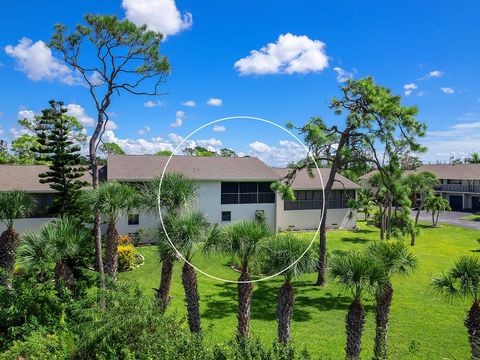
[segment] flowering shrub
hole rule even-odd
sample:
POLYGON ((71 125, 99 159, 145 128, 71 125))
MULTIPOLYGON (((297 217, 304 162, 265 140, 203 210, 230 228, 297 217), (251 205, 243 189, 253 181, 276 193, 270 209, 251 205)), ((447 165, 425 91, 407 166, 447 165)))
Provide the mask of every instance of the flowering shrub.
POLYGON ((117 249, 118 255, 118 265, 119 271, 128 271, 134 268, 135 259, 135 255, 136 251, 133 245, 129 244, 120 244, 117 249))
POLYGON ((132 244, 132 242, 129 236, 130 235, 119 235, 118 240, 119 245, 130 244, 132 244))

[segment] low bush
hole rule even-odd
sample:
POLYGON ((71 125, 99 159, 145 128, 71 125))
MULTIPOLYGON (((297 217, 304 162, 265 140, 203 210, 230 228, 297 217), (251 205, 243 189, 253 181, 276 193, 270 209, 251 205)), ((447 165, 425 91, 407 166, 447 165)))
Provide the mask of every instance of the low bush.
POLYGON ((133 245, 129 244, 121 244, 123 245, 119 245, 117 250, 118 254, 118 267, 119 271, 128 271, 133 269, 135 264, 135 257, 136 251, 133 245))

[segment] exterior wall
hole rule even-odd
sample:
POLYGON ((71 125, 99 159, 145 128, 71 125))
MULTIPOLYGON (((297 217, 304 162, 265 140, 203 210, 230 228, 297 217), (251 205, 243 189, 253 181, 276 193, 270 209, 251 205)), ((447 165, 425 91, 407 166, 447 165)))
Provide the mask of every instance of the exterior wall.
MULTIPOLYGON (((233 222, 243 220, 255 220, 255 210, 264 210, 267 223, 272 229, 275 229, 275 204, 235 204, 221 205, 221 181, 205 181, 199 183, 198 198, 194 206, 203 212, 210 223, 216 223, 222 225, 227 225, 233 222), (222 211, 231 211, 231 222, 221 222, 221 215, 222 211)), ((139 225, 128 225, 128 220, 127 216, 121 217, 117 224, 117 229, 120 234, 130 234, 140 232, 141 236, 143 242, 151 242, 154 238, 154 232, 159 223, 159 214, 150 215, 142 214, 139 217, 139 225)))
MULTIPOLYGON (((321 210, 284 210, 284 201, 279 193, 276 196, 276 208, 277 216, 276 231, 283 231, 291 229, 298 230, 315 230, 318 228, 321 218, 321 210)), ((353 229, 356 225, 356 215, 354 211, 352 215, 350 209, 345 208, 343 209, 328 209, 326 222, 327 228, 334 228, 353 229)))
MULTIPOLYGON (((20 234, 21 234, 27 231, 36 231, 40 229, 43 225, 52 220, 52 218, 29 218, 25 219, 18 219, 14 220, 14 229, 20 234)), ((6 227, 5 228, 5 224, 1 223, 0 224, 0 233, 4 231, 6 227)))

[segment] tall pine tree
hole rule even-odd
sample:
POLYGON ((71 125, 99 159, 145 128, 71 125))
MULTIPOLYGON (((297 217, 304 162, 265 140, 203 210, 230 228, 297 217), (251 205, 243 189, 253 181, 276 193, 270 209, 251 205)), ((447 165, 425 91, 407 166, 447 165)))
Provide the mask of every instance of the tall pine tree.
POLYGON ((67 109, 63 106, 63 102, 58 102, 50 100, 50 108, 42 110, 42 115, 35 118, 35 131, 40 147, 36 149, 37 155, 37 160, 49 163, 49 170, 39 175, 40 179, 40 183, 47 183, 53 189, 57 191, 57 196, 56 196, 51 210, 59 215, 78 216, 81 212, 81 208, 79 200, 81 189, 89 183, 80 180, 87 168, 80 165, 81 161, 79 139, 84 138, 82 125, 73 117, 66 115, 67 109))

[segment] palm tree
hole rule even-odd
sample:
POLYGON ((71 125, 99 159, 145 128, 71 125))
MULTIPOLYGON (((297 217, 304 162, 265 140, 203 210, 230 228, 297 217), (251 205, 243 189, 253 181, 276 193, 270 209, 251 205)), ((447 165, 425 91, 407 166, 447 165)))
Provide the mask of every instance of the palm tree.
POLYGON ((309 242, 304 241, 291 234, 285 234, 270 238, 265 244, 262 251, 262 269, 268 274, 273 275, 285 270, 282 274, 284 278, 284 282, 279 291, 277 302, 278 340, 281 343, 287 343, 291 340, 290 331, 290 326, 295 300, 295 291, 292 282, 293 279, 303 274, 315 271, 318 259, 315 251, 309 247, 309 242))
POLYGON ((473 302, 465 320, 464 324, 467 329, 468 333, 472 359, 480 359, 480 259, 475 256, 462 256, 455 262, 454 266, 445 273, 438 276, 433 279, 433 285, 436 290, 450 300, 456 298, 468 299, 473 302))
POLYGON ((11 289, 11 283, 9 278, 13 275, 14 266, 15 262, 17 249, 19 242, 19 235, 14 228, 14 219, 25 218, 33 212, 36 203, 30 194, 16 190, 14 191, 4 192, 0 192, 0 220, 5 224, 6 228, 0 236, 0 285, 11 289))
POLYGON ((432 226, 435 227, 438 225, 438 221, 440 213, 444 211, 450 211, 452 210, 450 206, 448 201, 440 196, 430 196, 425 202, 425 208, 426 210, 431 212, 432 216, 432 226))
POLYGON ((399 241, 393 242, 375 242, 370 245, 367 250, 368 254, 382 264, 386 274, 387 279, 383 287, 377 290, 375 295, 376 303, 376 330, 374 352, 374 359, 387 359, 387 335, 389 316, 393 292, 393 287, 391 281, 391 277, 396 274, 402 274, 407 275, 411 273, 417 265, 417 260, 414 255, 410 252, 403 242, 399 241))
MULTIPOLYGON (((201 329, 198 288, 196 271, 191 264, 193 257, 197 252, 204 242, 208 241, 208 238, 218 233, 216 224, 210 229, 207 219, 203 213, 199 211, 190 211, 180 214, 170 212, 164 216, 164 224, 170 239, 178 250, 183 256, 185 260, 182 270, 182 283, 184 288, 187 305, 187 317, 190 330, 193 333, 199 333, 201 329)), ((160 255, 162 256, 166 250, 160 248, 160 255)), ((161 242, 164 244, 168 242, 166 238, 161 242)), ((171 245, 167 247, 171 250, 171 245)))
POLYGON ((73 258, 79 254, 89 243, 91 239, 88 231, 75 220, 68 217, 63 217, 52 221, 47 224, 38 232, 28 232, 22 239, 19 246, 18 255, 18 262, 23 268, 32 273, 36 273, 40 281, 44 279, 46 274, 50 268, 50 263, 54 268, 54 277, 56 286, 59 291, 66 289, 73 290, 75 283, 73 272, 68 263, 68 260, 73 258))
POLYGON ((238 307, 237 318, 238 322, 237 329, 237 338, 241 340, 249 339, 250 327, 250 310, 252 295, 253 285, 251 281, 250 269, 253 264, 254 260, 258 260, 258 256, 263 242, 273 235, 271 229, 265 224, 253 221, 239 221, 225 228, 221 236, 217 237, 217 241, 206 248, 211 246, 233 257, 239 264, 240 275, 237 282, 238 300, 238 307))
MULTIPOLYGON (((160 201, 161 207, 165 209, 167 214, 172 213, 178 214, 181 210, 190 205, 192 205, 197 196, 198 186, 193 180, 179 173, 166 173, 162 181, 159 177, 145 184, 140 194, 143 211, 150 214, 158 214, 160 201)), ((158 233, 159 241, 159 258, 162 263, 161 277, 159 288, 155 290, 157 302, 163 312, 166 308, 170 300, 169 296, 172 278, 174 261, 178 258, 169 243, 165 241, 166 237, 161 226, 158 233)))
POLYGON ((366 293, 372 293, 376 291, 381 291, 387 281, 384 269, 380 263, 367 254, 350 251, 343 254, 333 256, 331 262, 331 273, 336 281, 347 291, 351 292, 353 299, 346 316, 346 333, 347 337, 345 350, 347 359, 360 359, 361 347, 361 340, 365 322, 365 310, 361 300, 366 293))
POLYGON ((422 172, 408 175, 405 179, 406 184, 410 189, 412 195, 420 194, 420 201, 415 218, 415 222, 414 226, 417 227, 421 210, 424 206, 425 202, 428 198, 432 197, 434 193, 434 189, 435 185, 439 184, 439 180, 433 173, 426 171, 422 172))
POLYGON ((107 274, 115 281, 118 268, 118 234, 116 225, 121 216, 126 215, 133 209, 138 208, 138 196, 136 190, 130 185, 112 181, 114 182, 106 182, 96 189, 88 191, 85 196, 90 206, 100 212, 107 219, 106 250, 106 264, 105 269, 107 274))
POLYGON ((359 204, 359 207, 363 209, 365 217, 365 221, 367 221, 370 214, 374 206, 376 206, 374 199, 373 194, 370 189, 360 189, 358 192, 358 198, 357 200, 359 204))

